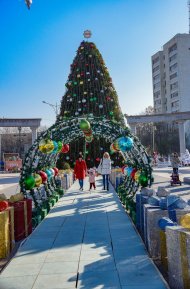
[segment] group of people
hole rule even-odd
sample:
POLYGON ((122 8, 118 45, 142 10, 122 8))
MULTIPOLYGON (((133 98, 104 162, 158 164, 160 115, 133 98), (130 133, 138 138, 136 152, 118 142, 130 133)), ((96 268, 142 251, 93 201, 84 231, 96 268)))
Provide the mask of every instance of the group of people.
POLYGON ((100 161, 98 168, 98 172, 96 172, 96 168, 90 168, 88 171, 87 166, 85 161, 83 158, 82 154, 79 154, 79 155, 74 168, 74 173, 77 180, 78 178, 80 188, 78 189, 83 190, 84 182, 85 177, 88 176, 89 184, 89 190, 93 189, 92 188, 96 189, 96 185, 95 181, 97 173, 102 175, 103 179, 103 189, 106 190, 106 188, 109 192, 109 178, 111 171, 111 161, 110 156, 108 152, 103 153, 103 157, 100 161))

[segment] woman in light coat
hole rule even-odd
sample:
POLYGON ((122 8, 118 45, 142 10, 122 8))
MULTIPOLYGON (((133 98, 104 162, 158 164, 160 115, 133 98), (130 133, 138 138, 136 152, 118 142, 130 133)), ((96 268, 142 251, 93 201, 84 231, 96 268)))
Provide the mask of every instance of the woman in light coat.
POLYGON ((108 152, 105 152, 101 161, 100 160, 101 171, 100 169, 103 179, 103 185, 105 191, 106 187, 108 191, 109 189, 109 178, 111 171, 111 161, 110 156, 108 152))

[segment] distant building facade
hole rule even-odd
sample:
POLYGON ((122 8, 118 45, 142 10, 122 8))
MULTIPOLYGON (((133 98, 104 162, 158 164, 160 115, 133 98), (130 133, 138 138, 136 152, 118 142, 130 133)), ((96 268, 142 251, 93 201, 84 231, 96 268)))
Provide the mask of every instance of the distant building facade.
POLYGON ((181 112, 190 111, 190 34, 177 34, 163 46, 163 50, 158 52, 152 56, 152 72, 153 94, 153 100, 155 113, 164 113, 181 112))

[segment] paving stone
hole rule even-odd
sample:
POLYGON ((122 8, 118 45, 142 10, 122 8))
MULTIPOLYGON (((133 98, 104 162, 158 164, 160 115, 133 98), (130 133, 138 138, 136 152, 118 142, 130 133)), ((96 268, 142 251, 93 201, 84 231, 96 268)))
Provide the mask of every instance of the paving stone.
POLYGON ((76 280, 77 275, 72 273, 69 273, 65 274, 57 274, 43 275, 39 275, 36 280, 32 289, 60 289, 67 288, 65 289, 71 288, 75 288, 76 280))
POLYGON ((21 277, 12 277, 4 278, 0 277, 0 288, 3 289, 32 289, 33 287, 34 281, 35 283, 36 276, 25 276, 24 279, 24 283, 23 280, 23 276, 21 277))

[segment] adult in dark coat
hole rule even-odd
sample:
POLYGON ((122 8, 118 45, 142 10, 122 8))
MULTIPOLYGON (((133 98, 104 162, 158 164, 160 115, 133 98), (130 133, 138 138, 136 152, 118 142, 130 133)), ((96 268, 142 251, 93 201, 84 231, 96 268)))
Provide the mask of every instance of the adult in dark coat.
POLYGON ((83 160, 82 155, 79 155, 78 160, 76 160, 76 163, 74 169, 74 173, 77 180, 78 178, 79 182, 80 188, 78 189, 83 190, 83 181, 87 173, 87 168, 85 160, 83 160))

